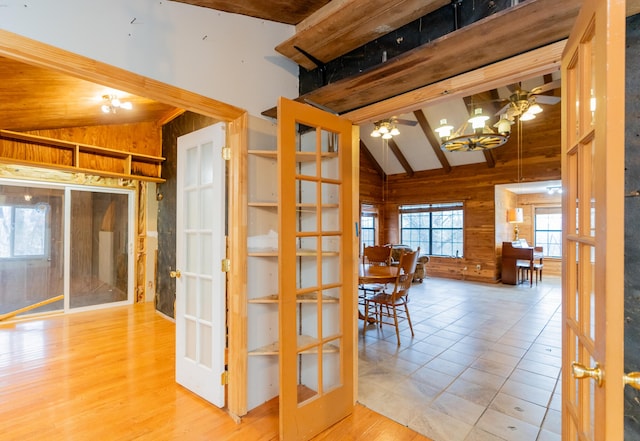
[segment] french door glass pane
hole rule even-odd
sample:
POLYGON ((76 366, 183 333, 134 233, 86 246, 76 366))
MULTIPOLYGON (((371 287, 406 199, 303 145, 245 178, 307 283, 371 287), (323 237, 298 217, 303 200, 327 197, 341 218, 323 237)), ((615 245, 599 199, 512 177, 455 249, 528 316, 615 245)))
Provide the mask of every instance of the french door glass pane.
POLYGON ((128 198, 127 194, 114 194, 85 191, 71 191, 71 237, 70 270, 70 307, 73 308, 124 301, 128 299, 128 198))

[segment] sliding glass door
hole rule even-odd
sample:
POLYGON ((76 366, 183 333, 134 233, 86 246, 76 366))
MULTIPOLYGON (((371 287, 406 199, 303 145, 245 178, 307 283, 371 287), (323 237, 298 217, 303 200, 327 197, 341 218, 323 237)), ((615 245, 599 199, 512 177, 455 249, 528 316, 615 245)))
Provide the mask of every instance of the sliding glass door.
POLYGON ((112 305, 133 302, 133 231, 134 191, 97 188, 83 188, 11 181, 0 181, 0 320, 24 314, 112 305))

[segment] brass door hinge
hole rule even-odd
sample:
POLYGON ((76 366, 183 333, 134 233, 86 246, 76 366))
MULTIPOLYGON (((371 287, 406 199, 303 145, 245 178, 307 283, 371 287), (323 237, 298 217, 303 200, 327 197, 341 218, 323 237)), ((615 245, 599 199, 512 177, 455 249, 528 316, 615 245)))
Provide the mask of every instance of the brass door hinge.
POLYGON ((230 270, 230 260, 226 258, 221 260, 221 271, 224 272, 229 272, 230 270))
POLYGON ((222 157, 225 161, 229 161, 231 158, 231 149, 228 147, 223 147, 222 150, 222 157))
POLYGON ((221 377, 221 385, 228 385, 229 378, 229 374, 226 370, 222 372, 221 377))

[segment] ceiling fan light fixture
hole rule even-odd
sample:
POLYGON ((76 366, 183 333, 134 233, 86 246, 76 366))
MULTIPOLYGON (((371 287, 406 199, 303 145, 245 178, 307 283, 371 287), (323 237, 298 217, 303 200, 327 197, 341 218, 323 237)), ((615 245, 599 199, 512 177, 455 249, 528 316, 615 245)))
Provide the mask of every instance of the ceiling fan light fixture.
POLYGON ((369 136, 374 137, 381 137, 384 139, 389 139, 400 134, 400 132, 396 125, 396 122, 394 118, 390 119, 378 121, 374 123, 374 129, 369 136))
POLYGON ((535 115, 536 115, 542 112, 543 110, 541 106, 534 102, 531 104, 525 113, 529 113, 535 115))
POLYGON ((102 102, 101 109, 103 113, 117 113, 118 110, 121 109, 131 110, 133 106, 131 102, 124 102, 119 99, 116 94, 106 94, 102 96, 102 102))
POLYGON ((520 120, 523 121, 528 121, 532 120, 536 118, 536 115, 527 111, 520 116, 520 120))

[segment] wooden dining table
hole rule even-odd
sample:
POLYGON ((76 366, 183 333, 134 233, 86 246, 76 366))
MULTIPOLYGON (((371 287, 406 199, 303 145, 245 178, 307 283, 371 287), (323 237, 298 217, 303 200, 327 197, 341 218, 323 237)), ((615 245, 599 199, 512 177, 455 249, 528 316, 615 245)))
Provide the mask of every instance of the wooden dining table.
MULTIPOLYGON (((375 265, 369 264, 359 264, 359 285, 376 283, 377 284, 395 283, 398 272, 398 266, 375 265)), ((358 318, 364 320, 366 316, 358 309, 358 318)), ((369 323, 376 322, 373 318, 369 316, 369 323)))
POLYGON ((359 284, 363 284, 378 283, 382 284, 395 282, 398 272, 398 267, 396 266, 377 265, 365 264, 359 264, 359 284))

